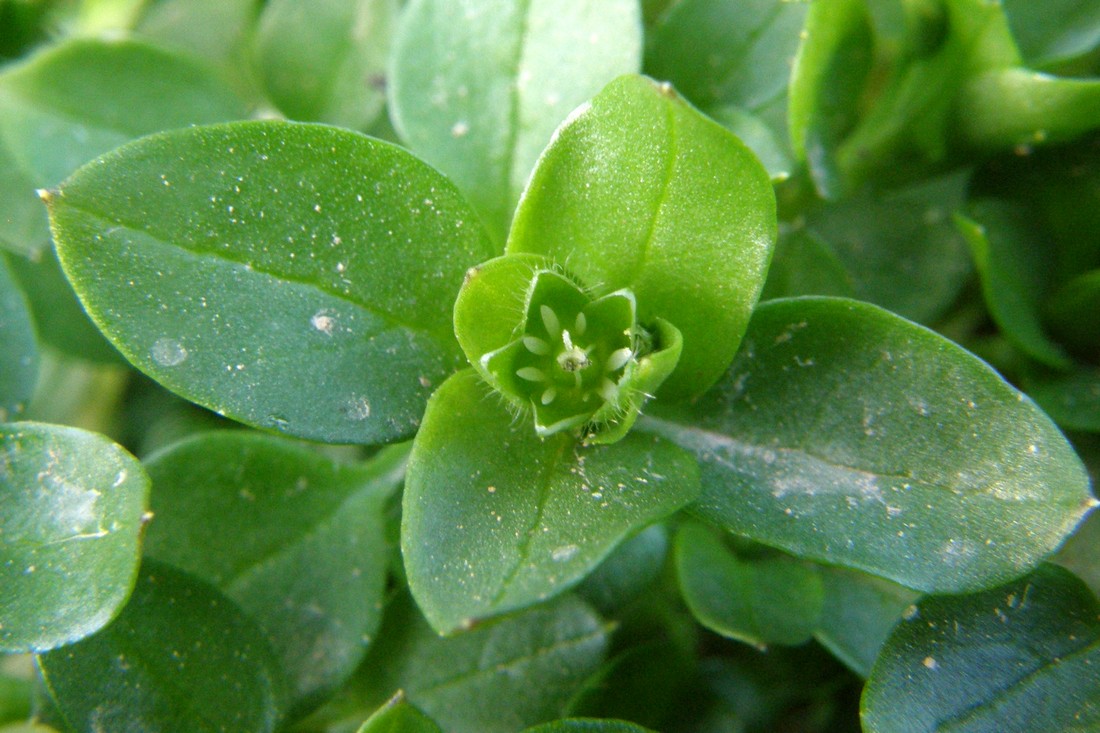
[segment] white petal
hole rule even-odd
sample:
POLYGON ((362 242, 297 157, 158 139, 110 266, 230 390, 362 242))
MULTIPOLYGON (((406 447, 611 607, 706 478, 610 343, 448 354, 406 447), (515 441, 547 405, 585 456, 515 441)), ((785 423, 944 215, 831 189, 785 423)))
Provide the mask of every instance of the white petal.
POLYGON ((550 353, 550 346, 540 338, 532 336, 524 336, 522 340, 527 350, 536 355, 546 355, 550 353))
POLYGON ((545 390, 541 396, 540 400, 542 405, 548 405, 553 402, 557 395, 557 391, 555 387, 550 387, 545 390))
POLYGON ((586 317, 583 312, 579 312, 576 317, 574 331, 579 336, 584 335, 586 328, 586 317))
POLYGON ((610 402, 615 402, 618 397, 618 387, 608 379, 604 379, 600 386, 599 392, 605 401, 610 402))
POLYGON ((561 329, 558 317, 550 307, 544 304, 540 306, 540 313, 545 327, 551 337, 556 338, 560 335, 561 329))
POLYGON ((521 368, 516 371, 517 376, 525 380, 535 382, 541 382, 546 381, 546 375, 538 368, 529 366, 521 368))

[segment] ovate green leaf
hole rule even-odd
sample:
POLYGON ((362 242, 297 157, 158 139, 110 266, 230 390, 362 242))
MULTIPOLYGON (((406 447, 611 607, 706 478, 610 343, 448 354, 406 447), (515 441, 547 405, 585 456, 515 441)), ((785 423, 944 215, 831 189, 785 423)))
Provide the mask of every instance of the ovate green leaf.
POLYGON ((384 101, 384 68, 393 31, 396 3, 391 0, 314 0, 306 4, 295 0, 275 0, 264 5, 255 39, 256 66, 272 100, 291 119, 326 122, 356 129, 365 129, 381 111, 384 101))
POLYGON ((234 604, 209 585, 167 565, 146 560, 132 598, 120 616, 101 632, 70 646, 39 656, 38 663, 60 712, 72 729, 124 731, 155 730, 164 733, 266 733, 275 729, 282 713, 282 673, 257 626, 234 604))
POLYGON ((867 733, 919 733, 950 730, 960 733, 1030 733, 1034 731, 1092 731, 1100 727, 1100 626, 1100 603, 1086 586, 1066 570, 1048 565, 1013 583, 973 595, 933 597, 921 601, 891 635, 877 660, 862 699, 862 720, 867 733))
POLYGON ((372 715, 359 729, 357 733, 443 733, 438 725, 408 701, 403 692, 399 690, 396 694, 372 715))
POLYGON ((856 673, 864 677, 868 676, 881 647, 893 628, 920 595, 916 592, 881 578, 855 571, 832 567, 822 567, 820 571, 825 594, 815 638, 856 673))
POLYGON ((482 617, 533 604, 558 593, 581 580, 625 537, 677 510, 697 495, 697 470, 690 456, 668 442, 634 434, 615 444, 586 447, 563 433, 541 440, 525 421, 517 422, 470 369, 451 378, 434 394, 413 447, 404 497, 402 548, 410 587, 428 621, 442 634, 469 626, 482 617))
POLYGON ((987 587, 1021 575, 1057 547, 1095 502, 1081 461, 1049 418, 989 367, 944 338, 871 305, 839 299, 807 298, 772 301, 759 306, 738 358, 719 386, 694 403, 638 424, 695 452, 702 469, 703 493, 694 510, 718 526, 802 556, 864 570, 925 591, 959 591, 987 587))
POLYGON ((98 630, 117 614, 129 596, 137 575, 149 482, 140 464, 126 451, 100 435, 72 428, 35 423, 14 423, 0 426, 0 545, 0 651, 43 651, 81 638, 98 630))
POLYGON ((512 733, 525 727, 562 716, 567 705, 582 683, 602 664, 608 642, 606 625, 584 604, 572 596, 485 624, 450 638, 439 638, 404 597, 390 607, 378 642, 361 671, 371 686, 368 695, 403 689, 409 701, 432 718, 448 733, 512 733))
POLYGON ((360 661, 379 624, 391 549, 386 542, 383 512, 385 500, 402 480, 406 448, 389 448, 364 465, 341 465, 291 441, 241 431, 207 433, 184 440, 150 457, 146 465, 154 487, 151 502, 156 519, 147 538, 147 555, 170 563, 214 584, 259 622, 289 678, 294 708, 307 708, 346 679, 360 661))
POLYGON ((133 138, 161 130, 243 117, 247 111, 243 104, 214 72, 191 60, 135 41, 112 41, 74 40, 48 49, 0 73, 0 183, 0 192, 5 194, 0 205, 0 245, 28 254, 46 245, 49 235, 34 188, 55 185, 84 162, 133 138))
POLYGON ((639 71, 642 45, 639 4, 621 0, 413 0, 404 11, 395 44, 388 88, 395 126, 411 149, 454 179, 482 215, 494 236, 502 238, 508 227, 512 211, 538 157, 557 126, 572 110, 620 74, 639 71))
POLYGON ((18 416, 25 410, 27 402, 33 393, 38 373, 38 348, 34 329, 24 296, 8 269, 4 256, 0 253, 0 422, 5 422, 18 416))
POLYGON ((348 131, 322 126, 279 122, 246 122, 177 131, 138 141, 81 169, 49 198, 60 260, 93 319, 131 362, 170 389, 198 403, 249 424, 334 442, 381 442, 412 433, 429 392, 463 359, 451 329, 451 305, 467 268, 490 257, 491 246, 469 208, 446 178, 398 148, 348 131))
POLYGON ((714 382, 730 363, 761 289, 776 235, 775 200, 767 172, 739 140, 681 100, 671 88, 634 75, 615 80, 559 129, 554 141, 543 155, 520 204, 506 250, 541 254, 564 266, 600 295, 627 287, 636 295, 639 322, 646 325, 661 317, 683 333, 683 350, 678 366, 660 390, 665 395, 695 395, 714 382))
POLYGON ((824 590, 819 571, 810 564, 779 553, 760 552, 755 556, 750 552, 739 554, 729 548, 713 530, 701 524, 686 524, 679 529, 676 541, 676 562, 680 585, 685 601, 701 624, 724 636, 757 645, 778 644, 799 644, 811 639, 822 609, 824 590))
POLYGON ((674 4, 654 27, 646 56, 646 72, 657 78, 669 80, 692 102, 705 108, 721 104, 734 104, 754 111, 784 93, 789 79, 791 62, 798 46, 799 36, 807 10, 807 4, 771 0, 686 0, 674 4))
POLYGON ((1035 379, 1027 384, 1027 392, 1063 429, 1100 432, 1100 368, 1079 368, 1069 373, 1035 379))

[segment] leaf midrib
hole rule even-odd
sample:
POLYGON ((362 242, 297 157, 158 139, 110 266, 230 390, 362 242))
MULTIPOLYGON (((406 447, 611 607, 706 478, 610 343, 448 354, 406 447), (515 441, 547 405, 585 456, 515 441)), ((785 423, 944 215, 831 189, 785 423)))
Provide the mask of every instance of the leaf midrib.
MULTIPOLYGON (((454 339, 449 322, 435 327, 409 322, 374 304, 354 297, 324 283, 291 276, 259 266, 242 258, 229 257, 222 252, 205 251, 188 247, 175 242, 166 241, 137 223, 127 221, 122 217, 100 213, 66 199, 63 190, 56 200, 58 207, 67 208, 84 215, 104 225, 103 229, 121 229, 141 235, 164 247, 175 249, 188 253, 197 259, 208 259, 226 263, 282 282, 309 287, 325 295, 347 303, 365 311, 385 324, 384 330, 402 329, 423 334, 439 344, 446 344, 454 339)), ((61 250, 68 248, 63 243, 61 250)))

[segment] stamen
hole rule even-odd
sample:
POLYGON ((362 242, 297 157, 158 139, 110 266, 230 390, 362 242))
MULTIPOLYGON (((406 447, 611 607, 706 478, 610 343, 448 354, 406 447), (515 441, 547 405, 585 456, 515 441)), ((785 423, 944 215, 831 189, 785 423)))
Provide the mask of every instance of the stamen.
POLYGON ((524 336, 522 340, 527 350, 536 355, 546 355, 550 353, 550 346, 540 338, 532 336, 524 336))
POLYGON ((557 395, 557 391, 555 387, 548 387, 542 394, 540 400, 542 405, 548 405, 553 402, 557 395))
POLYGON ((574 351, 575 347, 572 341, 570 334, 568 330, 562 330, 562 340, 565 347, 567 351, 574 351))
POLYGON ((551 338, 557 338, 561 332, 561 327, 557 316, 549 306, 544 304, 540 306, 540 312, 543 323, 551 338))
POLYGON ((611 353, 605 365, 605 371, 609 373, 616 371, 626 365, 634 354, 630 348, 621 348, 611 353))
POLYGON ((583 312, 579 312, 576 317, 574 326, 574 330, 577 335, 580 336, 584 335, 586 328, 586 317, 583 312))
POLYGON ((521 368, 516 371, 516 375, 522 379, 534 382, 542 382, 546 381, 546 376, 539 368, 529 366, 521 368))

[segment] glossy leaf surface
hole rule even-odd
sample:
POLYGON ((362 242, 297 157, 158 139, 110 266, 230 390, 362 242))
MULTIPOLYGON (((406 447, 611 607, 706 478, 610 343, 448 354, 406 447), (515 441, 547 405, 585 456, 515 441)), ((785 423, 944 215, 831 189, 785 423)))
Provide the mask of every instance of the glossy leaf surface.
POLYGON ((17 418, 25 409, 27 402, 33 393, 38 371, 38 348, 34 326, 23 294, 8 268, 4 256, 0 253, 0 423, 17 418))
POLYGON ((37 659, 56 704, 69 725, 76 730, 155 730, 164 733, 266 733, 274 730, 281 716, 282 674, 257 626, 234 604, 209 585, 167 565, 146 560, 131 601, 117 619, 99 633, 70 646, 42 655, 37 659))
POLYGON ((216 75, 196 62, 136 41, 113 41, 74 40, 49 49, 0 73, 0 183, 4 215, 0 217, 0 244, 21 253, 32 253, 47 245, 49 234, 35 188, 55 185, 84 162, 136 137, 161 130, 244 117, 246 107, 216 75))
POLYGON ((440 638, 404 598, 389 608, 379 641, 363 667, 371 692, 387 694, 398 688, 404 690, 408 700, 450 733, 510 733, 540 722, 560 717, 578 686, 602 664, 608 642, 606 626, 586 605, 569 595, 561 599, 484 625, 449 638, 440 638))
POLYGON ((731 550, 713 530, 701 524, 688 524, 679 529, 676 541, 676 564, 682 594, 693 615, 706 627, 724 636, 760 646, 771 644, 799 644, 811 639, 821 613, 824 594, 821 578, 815 566, 778 553, 742 556, 731 550))
POLYGON ((762 286, 776 235, 775 202, 767 172, 739 140, 681 100, 670 88, 633 75, 617 79, 559 129, 554 141, 543 155, 519 206, 507 246, 508 253, 528 252, 540 254, 564 266, 599 296, 624 287, 636 295, 639 322, 645 326, 659 317, 674 325, 683 334, 683 350, 679 365, 661 389, 663 395, 694 395, 713 383, 730 363, 762 286))
POLYGON ((452 178, 475 205, 494 236, 503 239, 514 207, 536 161, 557 126, 572 110, 620 74, 639 71, 642 41, 638 3, 627 0, 413 0, 404 11, 393 51, 389 90, 395 126, 411 149, 452 178))
POLYGON ((1058 546, 1095 502, 1084 467, 1060 432, 1036 406, 979 360, 940 336, 868 304, 839 299, 807 298, 771 301, 758 308, 738 359, 718 387, 693 404, 638 424, 693 451, 701 464, 703 492, 693 511, 715 525, 798 555, 867 571, 925 591, 959 591, 987 587, 1021 575, 1058 546))
POLYGON ((150 483, 138 461, 106 437, 73 428, 35 423, 13 423, 0 426, 0 497, 4 508, 0 518, 0 651, 43 651, 81 638, 98 630, 114 617, 129 597, 138 569, 141 536, 150 483))
POLYGON ((384 70, 396 13, 396 4, 390 0, 316 0, 306 4, 293 0, 276 0, 265 4, 255 36, 256 67, 272 100, 289 117, 296 120, 325 122, 355 129, 365 129, 381 111, 384 101, 384 70))
POLYGON ((466 268, 489 257, 490 244, 467 206, 447 179, 400 149, 351 132, 323 126, 277 122, 246 122, 172 132, 138 141, 80 170, 49 199, 61 263, 94 320, 130 361, 165 386, 191 400, 246 423, 331 442, 376 442, 410 434, 419 420, 427 395, 462 359, 451 329, 451 307, 466 268))
POLYGON ((1042 566, 1034 574, 1004 586, 969 596, 931 597, 921 601, 890 636, 875 666, 863 697, 863 724, 868 733, 918 733, 949 730, 964 733, 1026 733, 1037 730, 1088 731, 1100 727, 1100 678, 1095 671, 1100 662, 1100 606, 1088 587, 1066 570, 1052 566, 1042 566))
POLYGON ((489 394, 471 369, 453 376, 434 394, 413 447, 404 497, 402 546, 410 587, 430 624, 443 634, 471 625, 480 618, 537 603, 580 581, 623 539, 693 500, 698 490, 697 471, 691 456, 668 442, 633 434, 613 445, 585 447, 563 434, 540 440, 527 424, 516 424, 507 410, 489 394))
POLYGON ((294 705, 307 707, 344 680, 359 663, 379 624, 391 549, 385 538, 383 503, 401 482, 407 450, 393 447, 364 465, 339 465, 292 441, 242 432, 213 432, 186 439, 149 458, 146 466, 154 486, 151 503, 157 519, 147 537, 147 554, 211 582, 258 621, 290 679, 294 705))

